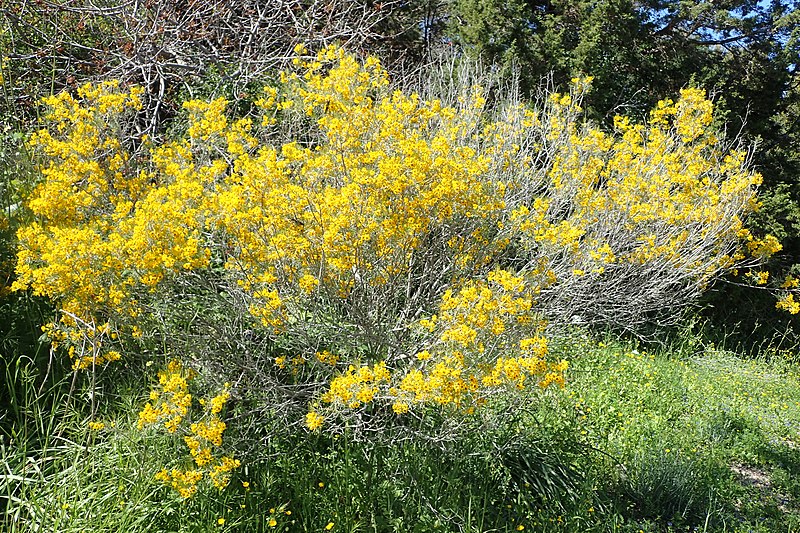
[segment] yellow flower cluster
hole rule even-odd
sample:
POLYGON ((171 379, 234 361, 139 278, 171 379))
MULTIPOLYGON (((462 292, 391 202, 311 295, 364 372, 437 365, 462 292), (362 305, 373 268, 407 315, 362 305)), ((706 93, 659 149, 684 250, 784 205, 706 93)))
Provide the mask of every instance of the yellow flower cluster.
POLYGON ((397 414, 408 413, 413 405, 449 405, 471 411, 485 402, 487 396, 510 385, 515 389, 524 389, 528 377, 536 378, 535 383, 543 389, 553 385, 564 386, 564 373, 568 367, 567 361, 547 362, 548 342, 543 336, 530 334, 541 329, 544 323, 532 313, 531 290, 524 278, 506 270, 496 269, 487 274, 485 282, 468 282, 459 291, 448 291, 443 295, 438 314, 418 321, 422 332, 434 334, 430 348, 416 353, 417 366, 406 371, 389 372, 384 361, 371 366, 349 367, 347 371, 334 377, 330 382, 329 388, 320 398, 325 406, 317 406, 306 416, 306 425, 311 429, 318 429, 326 418, 320 411, 332 416, 342 409, 356 409, 377 399, 391 402, 392 410, 397 414), (501 354, 517 353, 509 358, 501 354))
POLYGON ((170 361, 166 371, 159 372, 159 388, 150 392, 150 402, 146 403, 139 415, 138 425, 140 429, 150 425, 161 424, 171 433, 175 433, 183 420, 188 415, 192 402, 192 396, 188 392, 188 384, 195 374, 190 370, 185 370, 178 361, 170 361))
POLYGON ((351 365, 346 372, 332 379, 329 390, 321 397, 322 402, 344 405, 352 409, 358 408, 363 404, 371 403, 379 391, 379 386, 383 383, 388 383, 390 379, 390 374, 383 361, 371 367, 367 366, 356 367, 351 365))
POLYGON ((316 357, 320 362, 334 366, 338 363, 339 357, 333 354, 327 350, 317 353, 316 357))
POLYGON ((794 297, 794 293, 789 293, 779 300, 776 304, 776 308, 787 311, 791 314, 800 314, 800 303, 794 297))
POLYGON ((14 290, 31 289, 34 294, 47 296, 58 302, 64 312, 89 323, 97 316, 112 313, 122 317, 135 317, 142 311, 135 296, 137 288, 152 288, 169 273, 206 266, 210 253, 200 247, 199 212, 194 205, 204 192, 196 186, 197 180, 224 171, 219 165, 206 169, 194 169, 187 142, 170 144, 153 149, 151 155, 154 171, 137 170, 123 144, 125 116, 141 108, 141 88, 122 89, 115 81, 97 85, 88 84, 79 88, 76 99, 67 92, 43 99, 49 110, 46 117, 52 126, 32 134, 29 145, 44 159, 40 171, 44 179, 35 189, 27 204, 37 220, 20 229, 14 290))
MULTIPOLYGON (((184 498, 192 496, 197 490, 198 483, 207 475, 213 486, 221 490, 229 483, 231 471, 240 465, 239 461, 229 456, 215 456, 215 450, 222 446, 222 440, 226 425, 219 416, 230 396, 227 388, 209 400, 201 399, 199 403, 207 408, 203 418, 190 424, 187 433, 183 438, 194 463, 193 467, 185 470, 175 469, 165 469, 158 473, 156 478, 172 487, 184 498)), ((188 392, 189 381, 194 377, 194 372, 185 369, 178 361, 173 361, 168 364, 167 370, 159 373, 159 387, 150 394, 151 402, 146 403, 139 415, 139 428, 162 423, 169 433, 174 433, 182 427, 182 423, 191 413, 192 397, 188 392)))
POLYGON ((318 429, 323 425, 324 421, 324 417, 316 412, 311 410, 306 416, 306 421, 305 419, 306 426, 309 430, 314 431, 318 429))
MULTIPOLYGON (((287 307, 319 290, 345 299, 356 286, 389 287, 404 275, 427 244, 424 237, 442 225, 485 220, 503 206, 503 185, 483 180, 489 161, 463 141, 469 133, 464 116, 438 102, 424 102, 417 96, 397 92, 385 95, 387 75, 375 58, 369 58, 362 64, 338 48, 324 49, 312 60, 296 62, 303 72, 284 76, 286 82, 282 89, 269 88, 260 103, 269 126, 277 117, 293 113, 314 119, 324 141, 313 147, 290 141, 279 147, 265 146, 254 154, 230 149, 233 171, 215 191, 216 226, 230 238, 234 252, 227 266, 239 276, 241 286, 255 298, 250 310, 268 328, 282 329, 287 319, 287 307)), ((236 137, 237 146, 257 144, 246 125, 226 129, 221 117, 215 121, 223 135, 236 137)), ((480 243, 455 238, 451 243, 463 257, 481 248, 480 243)))
POLYGON ((397 398, 393 405, 393 410, 399 414, 407 412, 414 403, 421 404, 430 403, 436 405, 445 405, 452 404, 458 407, 472 399, 478 391, 480 384, 479 380, 473 375, 468 375, 464 367, 463 358, 459 352, 451 357, 447 357, 422 369, 412 369, 403 376, 396 388, 389 390, 397 398))
POLYGON ((21 244, 18 255, 16 289, 32 288, 34 293, 64 300, 64 308, 80 316, 85 316, 87 308, 93 310, 97 304, 118 300, 121 287, 116 283, 109 283, 108 273, 122 264, 112 262, 116 246, 106 240, 108 225, 97 219, 107 218, 115 209, 110 197, 132 201, 138 193, 136 183, 123 175, 129 162, 119 140, 111 131, 111 122, 128 109, 138 109, 140 89, 121 94, 116 84, 108 83, 96 87, 88 85, 79 88, 78 95, 87 105, 65 93, 46 98, 45 102, 50 108, 47 118, 54 126, 55 136, 48 130, 37 131, 30 140, 31 146, 47 158, 40 171, 45 179, 35 190, 28 206, 40 221, 20 229, 18 235, 21 244), (91 260, 93 256, 107 259, 99 264, 91 260))
MULTIPOLYGON (((553 384, 564 387, 564 373, 568 367, 567 362, 549 363, 540 356, 498 357, 492 365, 468 366, 463 353, 456 351, 452 355, 418 369, 413 369, 403 375, 394 386, 385 386, 385 396, 392 400, 392 410, 399 415, 408 412, 413 404, 452 405, 459 408, 465 408, 470 412, 484 403, 487 396, 508 384, 512 385, 517 389, 524 389, 527 376, 538 377, 538 386, 543 389, 553 384)), ((537 350, 538 354, 544 355, 544 351, 537 350)), ((542 338, 541 345, 546 345, 542 338)))
POLYGON ((722 141, 713 134, 711 127, 713 106, 701 89, 684 89, 677 103, 667 100, 660 102, 652 112, 648 124, 633 125, 628 118, 615 117, 616 136, 592 127, 580 127, 572 118, 579 110, 574 99, 551 98, 552 129, 562 141, 563 148, 556 153, 546 181, 554 188, 513 211, 511 220, 530 249, 546 250, 544 255, 554 258, 567 255, 569 263, 558 272, 562 277, 604 273, 607 264, 622 263, 637 265, 665 263, 679 271, 693 272, 697 280, 704 280, 729 267, 734 259, 728 254, 737 241, 747 241, 746 251, 760 259, 781 249, 775 237, 756 240, 742 230, 742 216, 755 207, 753 188, 761 183, 761 177, 747 169, 745 152, 726 152, 722 141), (704 257, 696 257, 699 249, 704 257))
POLYGON ((531 320, 532 298, 525 294, 527 287, 523 278, 514 275, 508 271, 498 269, 489 273, 487 279, 489 283, 469 282, 455 294, 452 290, 447 290, 442 297, 440 313, 422 323, 429 328, 435 323, 441 330, 441 341, 452 345, 460 349, 474 349, 481 353, 485 351, 485 342, 496 342, 511 324, 528 324, 531 320))
POLYGON ((524 384, 527 376, 543 376, 537 385, 543 389, 553 384, 564 387, 564 373, 568 367, 568 362, 563 360, 557 363, 550 363, 539 357, 527 357, 505 358, 500 357, 492 369, 481 379, 483 386, 498 386, 506 382, 514 383, 520 389, 524 388, 524 384))
POLYGON ((747 250, 753 257, 760 258, 767 258, 782 250, 782 245, 773 235, 768 235, 761 239, 748 239, 749 241, 746 246, 747 250))
POLYGON ((214 487, 220 490, 224 489, 228 484, 230 480, 230 473, 241 465, 240 461, 229 456, 222 456, 213 466, 213 467, 209 473, 210 478, 214 487))
POLYGON ((780 288, 787 289, 791 289, 800 287, 800 279, 790 275, 785 278, 785 279, 780 288))
POLYGON ((196 470, 189 470, 183 471, 179 469, 174 469, 170 470, 164 469, 159 472, 155 475, 156 480, 160 481, 172 487, 182 498, 187 499, 194 495, 197 491, 197 486, 203 477, 203 472, 196 470))
POLYGON ((769 271, 751 271, 747 274, 753 281, 757 285, 764 285, 768 282, 769 276, 769 271))

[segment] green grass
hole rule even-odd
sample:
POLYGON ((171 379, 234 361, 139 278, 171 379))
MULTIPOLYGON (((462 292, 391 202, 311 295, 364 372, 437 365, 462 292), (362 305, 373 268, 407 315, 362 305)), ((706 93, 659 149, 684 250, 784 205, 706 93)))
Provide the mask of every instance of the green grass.
POLYGON ((5 422, 1 454, 0 503, 6 511, 0 529, 11 531, 323 531, 332 522, 331 531, 518 531, 632 531, 800 531, 800 373, 787 357, 744 359, 723 350, 705 348, 684 356, 678 351, 651 353, 615 341, 598 342, 577 334, 554 348, 572 361, 567 389, 534 395, 516 408, 513 419, 488 416, 455 442, 403 439, 403 428, 394 429, 397 445, 356 440, 353 436, 301 435, 263 442, 260 461, 244 464, 225 491, 207 490, 184 502, 152 479, 161 467, 175 465, 183 454, 181 442, 136 428, 136 414, 146 396, 139 370, 98 376, 104 386, 99 417, 107 426, 99 432, 89 432, 88 386, 79 381, 74 388, 68 374, 39 388, 44 368, 19 356, 5 365, 7 386, 16 400, 5 422))
POLYGON ((574 358, 573 377, 568 393, 582 425, 581 434, 590 446, 610 453, 620 464, 602 491, 625 521, 655 532, 666 527, 730 531, 788 531, 800 529, 799 494, 791 481, 800 466, 800 374, 789 360, 742 359, 729 352, 708 348, 686 358, 673 353, 653 354, 617 345, 586 345, 583 356, 574 358))

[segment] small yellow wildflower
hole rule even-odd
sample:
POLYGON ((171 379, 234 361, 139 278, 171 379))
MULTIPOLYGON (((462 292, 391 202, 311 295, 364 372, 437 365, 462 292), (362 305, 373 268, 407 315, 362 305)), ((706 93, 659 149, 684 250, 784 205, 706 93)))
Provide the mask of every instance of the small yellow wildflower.
POLYGON ((333 522, 330 522, 325 526, 325 530, 330 530, 334 527, 334 523, 333 522))

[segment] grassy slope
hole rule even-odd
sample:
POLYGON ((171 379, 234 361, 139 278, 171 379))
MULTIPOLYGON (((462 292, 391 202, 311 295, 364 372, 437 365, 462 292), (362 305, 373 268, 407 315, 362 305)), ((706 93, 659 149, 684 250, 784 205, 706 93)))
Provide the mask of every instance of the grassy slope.
MULTIPOLYGON (((6 472, 0 479, 0 501, 8 506, 4 526, 12 531, 323 531, 330 522, 334 531, 516 531, 521 525, 528 531, 800 531, 800 372, 784 357, 749 361, 710 347, 690 355, 645 353, 615 342, 594 342, 578 335, 558 349, 573 362, 566 390, 541 396, 524 409, 516 426, 475 432, 466 442, 437 450, 423 444, 380 448, 322 436, 272 443, 272 460, 243 468, 226 492, 209 491, 183 503, 150 480, 158 469, 181 456, 181 443, 135 430, 136 410, 144 394, 140 380, 106 390, 107 428, 94 434, 85 429, 88 414, 80 405, 80 386, 68 401, 69 381, 44 388, 41 394, 19 394, 14 411, 18 421, 17 434, 4 437, 0 459, 6 472)), ((31 367, 9 365, 8 382, 24 383, 37 372, 31 367)))
POLYGON ((740 359, 730 353, 710 348, 681 358, 675 354, 656 355, 602 344, 588 347, 584 357, 576 359, 570 393, 585 427, 587 442, 614 455, 621 462, 616 483, 608 484, 606 489, 618 512, 630 518, 649 518, 662 525, 672 523, 716 530, 783 531, 800 528, 798 509, 800 483, 794 480, 800 468, 800 376, 795 365, 777 356, 771 361, 740 359))

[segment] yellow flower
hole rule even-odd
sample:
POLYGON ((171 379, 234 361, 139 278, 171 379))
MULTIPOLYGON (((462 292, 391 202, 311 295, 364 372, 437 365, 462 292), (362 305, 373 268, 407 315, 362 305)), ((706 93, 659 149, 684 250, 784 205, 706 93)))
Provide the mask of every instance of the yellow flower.
POLYGON ((392 406, 393 411, 397 414, 403 414, 408 412, 409 411, 409 407, 408 403, 397 401, 399 402, 395 402, 392 406))
POLYGON ((334 523, 333 522, 330 522, 325 526, 325 530, 330 530, 334 527, 334 523))
POLYGON ((794 299, 794 294, 789 293, 778 301, 776 304, 776 308, 781 309, 787 311, 791 314, 796 314, 800 313, 800 303, 794 299))
POLYGON ((217 523, 220 525, 224 525, 225 523, 225 518, 220 517, 219 519, 218 517, 217 523))
POLYGON ((269 527, 275 527, 277 524, 277 522, 275 518, 270 518, 269 522, 268 523, 269 527))
POLYGON ((306 414, 306 425, 309 430, 314 431, 320 428, 324 421, 324 417, 313 411, 306 414))

